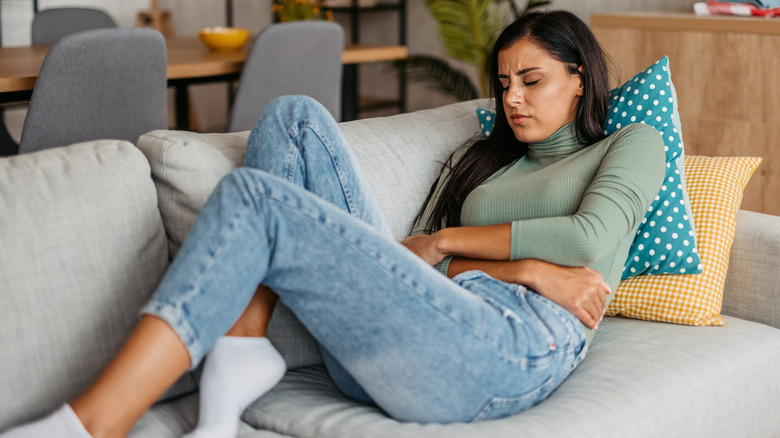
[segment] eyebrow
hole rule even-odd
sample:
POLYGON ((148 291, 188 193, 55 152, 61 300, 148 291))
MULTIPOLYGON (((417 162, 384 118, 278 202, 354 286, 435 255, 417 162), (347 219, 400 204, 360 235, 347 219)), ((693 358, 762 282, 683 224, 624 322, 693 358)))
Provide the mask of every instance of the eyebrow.
MULTIPOLYGON (((516 72, 516 75, 520 76, 535 70, 538 70, 542 68, 540 67, 529 67, 516 72)), ((501 78, 508 78, 508 75, 504 74, 499 74, 498 77, 501 78)))

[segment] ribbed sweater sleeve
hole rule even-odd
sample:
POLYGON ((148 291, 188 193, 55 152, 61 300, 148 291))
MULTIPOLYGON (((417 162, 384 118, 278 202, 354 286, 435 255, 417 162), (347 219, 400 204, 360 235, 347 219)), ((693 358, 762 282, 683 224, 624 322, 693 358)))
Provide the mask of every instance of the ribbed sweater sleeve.
MULTIPOLYGON (((647 125, 630 125, 609 137, 606 152, 599 164, 592 180, 587 187, 576 211, 570 215, 516 220, 512 222, 511 259, 535 258, 567 266, 589 266, 601 260, 615 250, 620 241, 637 228, 662 183, 665 163, 663 151, 664 145, 657 131, 647 125)), ((545 202, 555 203, 557 199, 548 197, 545 202)))

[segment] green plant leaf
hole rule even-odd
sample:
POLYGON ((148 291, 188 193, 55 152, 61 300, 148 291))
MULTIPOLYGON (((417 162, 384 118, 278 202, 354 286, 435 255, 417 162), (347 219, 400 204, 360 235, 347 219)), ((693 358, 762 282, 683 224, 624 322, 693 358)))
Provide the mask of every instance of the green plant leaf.
POLYGON ((552 3, 552 1, 550 0, 529 0, 527 4, 525 9, 521 15, 524 15, 533 10, 538 8, 543 7, 552 3))
POLYGON ((425 0, 428 8, 438 23, 438 28, 446 54, 475 66, 479 74, 479 88, 481 96, 487 96, 489 92, 489 67, 488 62, 492 47, 498 35, 509 22, 525 14, 531 10, 550 4, 551 0, 527 0, 523 9, 519 9, 515 0, 425 0))
POLYGON ((424 83, 430 87, 447 95, 452 96, 461 101, 475 99, 480 96, 477 89, 472 83, 470 78, 463 72, 454 68, 444 60, 437 57, 424 55, 411 56, 404 60, 394 61, 394 67, 406 70, 407 78, 410 82, 424 83))
POLYGON ((439 30, 446 53, 450 56, 473 65, 477 68, 480 75, 480 88, 484 96, 488 94, 488 58, 494 42, 500 32, 512 17, 510 3, 506 0, 426 0, 426 4, 439 25, 439 30))
POLYGON ((446 53, 455 58, 469 63, 482 69, 488 53, 500 30, 504 27, 510 16, 507 4, 503 1, 499 2, 495 0, 426 0, 426 4, 439 25, 439 29, 446 53))

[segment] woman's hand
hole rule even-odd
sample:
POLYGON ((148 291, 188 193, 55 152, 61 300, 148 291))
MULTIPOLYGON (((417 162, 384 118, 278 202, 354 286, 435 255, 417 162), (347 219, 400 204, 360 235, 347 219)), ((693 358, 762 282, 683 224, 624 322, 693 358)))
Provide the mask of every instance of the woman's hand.
POLYGON ((587 327, 596 330, 606 309, 606 299, 611 290, 600 273, 587 267, 566 267, 535 260, 532 267, 533 271, 532 280, 524 283, 540 294, 566 309, 573 314, 587 327))
POLYGON ((437 242, 436 234, 429 235, 425 234, 422 234, 408 237, 401 243, 405 246, 419 257, 432 266, 442 261, 447 254, 442 253, 438 247, 437 242))

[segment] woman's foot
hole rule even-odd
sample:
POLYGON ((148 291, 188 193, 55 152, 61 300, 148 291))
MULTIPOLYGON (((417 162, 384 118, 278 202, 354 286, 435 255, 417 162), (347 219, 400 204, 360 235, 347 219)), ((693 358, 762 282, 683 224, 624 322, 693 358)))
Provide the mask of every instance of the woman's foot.
POLYGON ((0 438, 38 438, 47 437, 70 438, 91 438, 91 437, 69 405, 66 404, 58 410, 43 419, 12 429, 0 434, 0 438))
POLYGON ((238 430, 239 418, 248 405, 268 391, 280 381, 286 370, 286 365, 282 357, 267 338, 222 336, 206 357, 200 385, 200 408, 197 428, 185 436, 185 438, 204 438, 235 437, 238 430))

